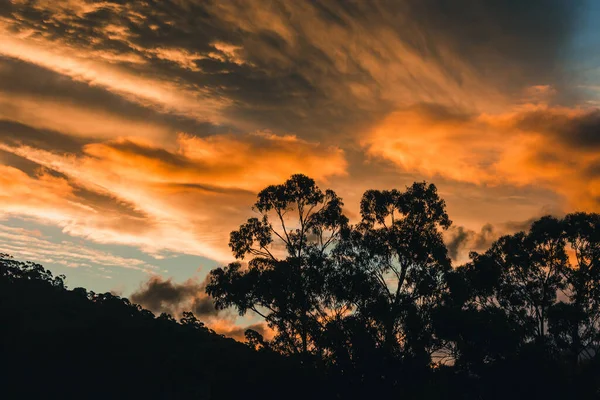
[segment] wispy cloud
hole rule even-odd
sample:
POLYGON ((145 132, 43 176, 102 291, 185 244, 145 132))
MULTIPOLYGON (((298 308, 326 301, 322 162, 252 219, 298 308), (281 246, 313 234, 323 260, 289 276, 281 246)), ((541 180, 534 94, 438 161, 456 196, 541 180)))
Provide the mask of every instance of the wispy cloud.
POLYGON ((66 232, 104 243, 112 242, 139 246, 150 252, 168 250, 202 255, 223 261, 230 257, 226 247, 228 233, 243 219, 240 206, 248 207, 252 202, 253 193, 265 186, 285 179, 295 172, 303 172, 321 179, 345 173, 346 163, 343 152, 339 149, 325 147, 290 136, 279 136, 261 133, 242 136, 220 135, 202 138, 181 134, 178 139, 178 150, 173 152, 144 143, 127 140, 89 144, 84 147, 81 156, 59 154, 26 146, 0 145, 1 149, 44 167, 33 177, 15 168, 3 165, 6 195, 2 197, 3 212, 37 217, 61 225, 66 232), (125 212, 114 208, 109 212, 99 207, 98 198, 111 199, 116 203, 128 204, 130 208, 125 212), (127 220, 132 221, 128 228, 123 222, 127 220), (78 188, 86 189, 87 193, 78 192, 78 188), (61 174, 56 177, 49 170, 61 174), (96 198, 88 193, 97 193, 96 198))
MULTIPOLYGON (((64 44, 60 41, 50 41, 36 36, 34 40, 30 40, 26 37, 15 36, 9 31, 10 26, 6 22, 0 21, 0 55, 25 61, 63 74, 73 79, 85 82, 91 86, 99 86, 144 105, 157 107, 161 111, 179 114, 214 123, 220 123, 224 120, 220 115, 220 110, 229 103, 216 94, 207 92, 200 87, 196 87, 192 90, 179 85, 174 81, 149 77, 144 77, 121 68, 106 60, 98 59, 98 53, 64 44)), ((116 60, 113 55, 109 61, 116 60)))
POLYGON ((116 256, 110 253, 93 249, 84 245, 68 241, 55 242, 45 237, 38 231, 12 227, 0 224, 0 248, 2 252, 8 253, 17 258, 34 261, 40 263, 58 264, 70 268, 79 268, 106 267, 131 269, 149 274, 157 272, 158 267, 139 259, 116 256))

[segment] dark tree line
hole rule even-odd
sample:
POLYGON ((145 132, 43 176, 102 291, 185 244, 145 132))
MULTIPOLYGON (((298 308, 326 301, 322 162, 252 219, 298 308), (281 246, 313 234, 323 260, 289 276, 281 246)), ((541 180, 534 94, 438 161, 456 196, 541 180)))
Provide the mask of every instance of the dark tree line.
POLYGON ((0 255, 1 387, 12 398, 322 398, 481 399, 600 398, 600 214, 572 213, 560 219, 548 216, 535 221, 527 231, 501 237, 484 253, 471 253, 469 263, 453 268, 442 234, 452 225, 434 185, 418 182, 402 191, 366 191, 360 203, 360 220, 352 226, 344 213, 344 202, 331 190, 323 191, 307 176, 295 175, 284 183, 261 190, 254 208, 256 215, 231 234, 230 247, 238 261, 212 271, 206 289, 218 308, 235 308, 241 314, 252 312, 261 316, 276 334, 269 341, 252 329, 246 332, 247 346, 215 334, 188 312, 178 321, 165 313, 158 317, 121 297, 66 288, 63 276, 55 277, 38 264, 18 262, 6 255, 0 255))
POLYGON ((0 399, 228 399, 251 398, 281 399, 281 394, 296 386, 286 397, 304 399, 326 388, 318 374, 274 353, 258 353, 240 343, 217 334, 210 330, 191 313, 187 312, 178 320, 167 314, 157 316, 124 298, 107 293, 94 293, 81 288, 67 289, 63 276, 54 276, 39 264, 18 261, 5 254, 0 255, 0 399))
POLYGON ((361 221, 351 226, 343 212, 343 202, 331 189, 324 192, 307 176, 295 175, 283 184, 270 186, 260 192, 253 209, 259 214, 231 233, 230 246, 238 262, 213 270, 207 292, 220 308, 235 307, 242 315, 251 310, 263 317, 277 335, 268 342, 256 332, 247 331, 249 345, 290 356, 325 369, 358 389, 408 395, 429 393, 431 384, 465 398, 539 397, 564 395, 599 396, 600 330, 600 214, 574 213, 560 219, 548 216, 533 223, 530 230, 499 238, 486 253, 470 253, 470 262, 453 269, 441 233, 452 225, 434 185, 418 182, 402 191, 366 191, 360 203, 361 221), (556 379, 552 385, 535 385, 536 379, 556 379))

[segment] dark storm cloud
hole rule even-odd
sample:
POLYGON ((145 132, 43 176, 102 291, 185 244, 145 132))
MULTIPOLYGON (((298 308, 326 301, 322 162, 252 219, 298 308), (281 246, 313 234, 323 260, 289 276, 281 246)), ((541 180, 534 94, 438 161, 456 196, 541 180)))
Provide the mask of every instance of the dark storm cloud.
POLYGON ((106 147, 112 149, 129 156, 137 156, 152 160, 160 160, 160 162, 169 165, 169 168, 177 169, 190 168, 194 168, 195 164, 183 155, 172 153, 162 148, 145 145, 126 140, 122 141, 114 142, 105 144, 106 147))
MULTIPOLYGON (((408 4, 415 22, 431 33, 425 40, 435 37, 444 41, 462 56, 470 60, 479 68, 484 68, 485 73, 495 73, 500 80, 520 78, 527 82, 553 80, 558 72, 557 68, 561 65, 563 53, 582 12, 585 12, 585 1, 577 0, 493 0, 489 1, 467 0, 410 0, 408 4), (504 63, 510 68, 519 65, 518 76, 501 76, 505 72, 496 70, 494 63, 504 63)), ((416 49, 432 49, 432 46, 422 46, 426 43, 414 42, 416 49)))
POLYGON ((245 341, 245 330, 250 329, 254 330, 264 336, 266 332, 266 324, 260 323, 243 327, 235 325, 230 319, 231 315, 225 311, 217 310, 211 298, 205 294, 206 280, 200 283, 193 280, 189 280, 182 283, 177 283, 172 280, 154 276, 141 285, 139 289, 130 296, 130 300, 157 314, 164 312, 177 317, 185 311, 192 311, 196 317, 207 323, 208 327, 214 329, 219 333, 240 341, 245 341))
POLYGON ((449 239, 446 242, 449 254, 452 260, 456 260, 472 251, 482 252, 486 250, 499 235, 491 224, 485 224, 479 232, 473 231, 461 226, 452 229, 449 239))
POLYGON ((451 108, 440 104, 430 103, 420 103, 411 106, 402 111, 414 112, 420 115, 424 118, 433 123, 442 123, 459 124, 472 122, 475 116, 463 110, 455 108, 451 108))
POLYGON ((574 113, 562 113, 551 110, 544 110, 532 112, 523 115, 517 123, 518 127, 525 130, 530 130, 545 133, 551 135, 567 146, 580 150, 598 151, 600 148, 600 109, 589 110, 589 111, 574 113))
POLYGON ((165 312, 173 315, 177 315, 184 311, 191 310, 196 316, 200 318, 219 315, 219 311, 215 308, 211 298, 204 293, 206 282, 199 283, 192 280, 189 280, 180 284, 172 281, 172 279, 165 280, 157 276, 153 276, 136 291, 130 296, 131 300, 156 313, 160 313, 165 312))
POLYGON ((449 256, 455 261, 466 258, 471 251, 484 252, 501 236, 518 232, 528 232, 533 222, 540 218, 538 216, 521 221, 509 221, 499 224, 493 225, 489 223, 483 225, 479 231, 469 229, 462 226, 452 227, 445 241, 448 249, 449 256))
POLYGON ((586 168, 585 173, 588 177, 592 178, 596 178, 600 177, 600 160, 597 160, 592 163, 586 168))
POLYGON ((153 311, 161 311, 170 310, 173 305, 177 306, 184 300, 191 296, 195 295, 199 288, 195 285, 182 285, 176 284, 169 280, 165 281, 158 277, 152 277, 144 286, 130 296, 131 300, 153 311))
POLYGON ((447 242, 446 244, 448 251, 449 255, 453 261, 458 258, 459 252, 469 239, 471 231, 467 231, 463 226, 457 227, 455 232, 447 242))
POLYGON ((247 190, 232 188, 224 188, 213 185, 200 184, 194 183, 171 183, 169 184, 165 184, 165 187, 169 188, 185 190, 194 190, 199 192, 208 193, 224 194, 238 196, 242 197, 246 197, 250 199, 254 197, 254 192, 247 190))
POLYGON ((108 194, 96 191, 80 186, 75 183, 71 182, 73 189, 73 195, 83 204, 91 205, 95 212, 108 216, 113 215, 118 218, 122 219, 122 224, 135 224, 135 228, 131 230, 148 228, 152 223, 151 218, 144 212, 139 210, 132 204, 124 200, 108 194))
POLYGON ((198 316, 216 315, 220 312, 215 308, 212 298, 207 296, 205 297, 195 297, 192 303, 192 307, 191 309, 194 314, 198 316))
POLYGON ((504 224, 505 228, 508 233, 522 232, 526 232, 530 229, 532 224, 538 219, 540 219, 535 217, 522 221, 509 221, 505 223, 504 224))

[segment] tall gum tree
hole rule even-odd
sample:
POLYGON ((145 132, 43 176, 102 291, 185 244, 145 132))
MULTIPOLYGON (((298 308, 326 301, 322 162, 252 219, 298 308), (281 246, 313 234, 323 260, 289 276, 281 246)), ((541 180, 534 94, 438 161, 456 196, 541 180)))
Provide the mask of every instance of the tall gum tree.
POLYGON ((382 349, 384 357, 391 359, 401 359, 413 361, 420 365, 428 365, 438 345, 432 330, 431 313, 439 302, 446 287, 445 276, 452 266, 441 233, 452 224, 445 210, 445 203, 438 195, 435 185, 420 182, 412 185, 403 192, 396 190, 383 191, 371 190, 365 192, 361 201, 361 222, 346 233, 342 242, 336 250, 337 262, 348 270, 348 282, 343 286, 350 289, 344 295, 357 306, 355 314, 373 332, 377 348, 382 349))
MULTIPOLYGON (((348 226, 348 220, 342 213, 343 201, 331 190, 322 191, 311 178, 299 174, 293 176, 283 184, 270 186, 261 191, 253 208, 260 216, 251 218, 230 236, 230 247, 238 261, 212 271, 206 292, 214 298, 217 308, 235 307, 241 316, 250 310, 261 316, 277 334, 268 345, 285 354, 316 355, 323 356, 325 349, 320 344, 325 327, 331 319, 338 318, 348 311, 349 306, 338 302, 329 289, 330 276, 334 268, 329 250, 338 242, 341 231, 348 226), (241 263, 249 257, 246 264, 241 263)), ((249 332, 254 341, 266 343, 253 332, 249 332)))

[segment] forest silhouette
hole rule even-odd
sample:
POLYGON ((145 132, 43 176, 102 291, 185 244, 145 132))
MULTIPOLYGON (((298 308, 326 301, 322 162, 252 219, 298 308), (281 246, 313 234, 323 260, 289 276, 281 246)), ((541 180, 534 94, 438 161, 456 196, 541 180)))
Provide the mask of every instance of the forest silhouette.
POLYGON ((0 295, 2 355, 2 391, 12 398, 150 398, 154 399, 301 398, 501 399, 600 398, 600 214, 575 212, 560 218, 545 216, 533 222, 529 230, 500 237, 483 253, 472 252, 467 263, 453 267, 443 235, 452 223, 434 185, 419 181, 403 190, 368 190, 361 199, 359 221, 353 225, 345 215, 343 201, 333 190, 322 190, 307 176, 295 175, 282 184, 270 186, 259 192, 253 208, 256 214, 231 233, 229 245, 237 261, 211 271, 205 290, 218 309, 235 309, 241 316, 250 313, 260 316, 275 334, 268 340, 255 330, 247 330, 245 345, 215 333, 188 311, 178 320, 165 313, 157 317, 127 299, 107 293, 97 294, 81 288, 67 289, 63 276, 56 277, 36 263, 18 261, 5 254, 0 257, 0 295))

